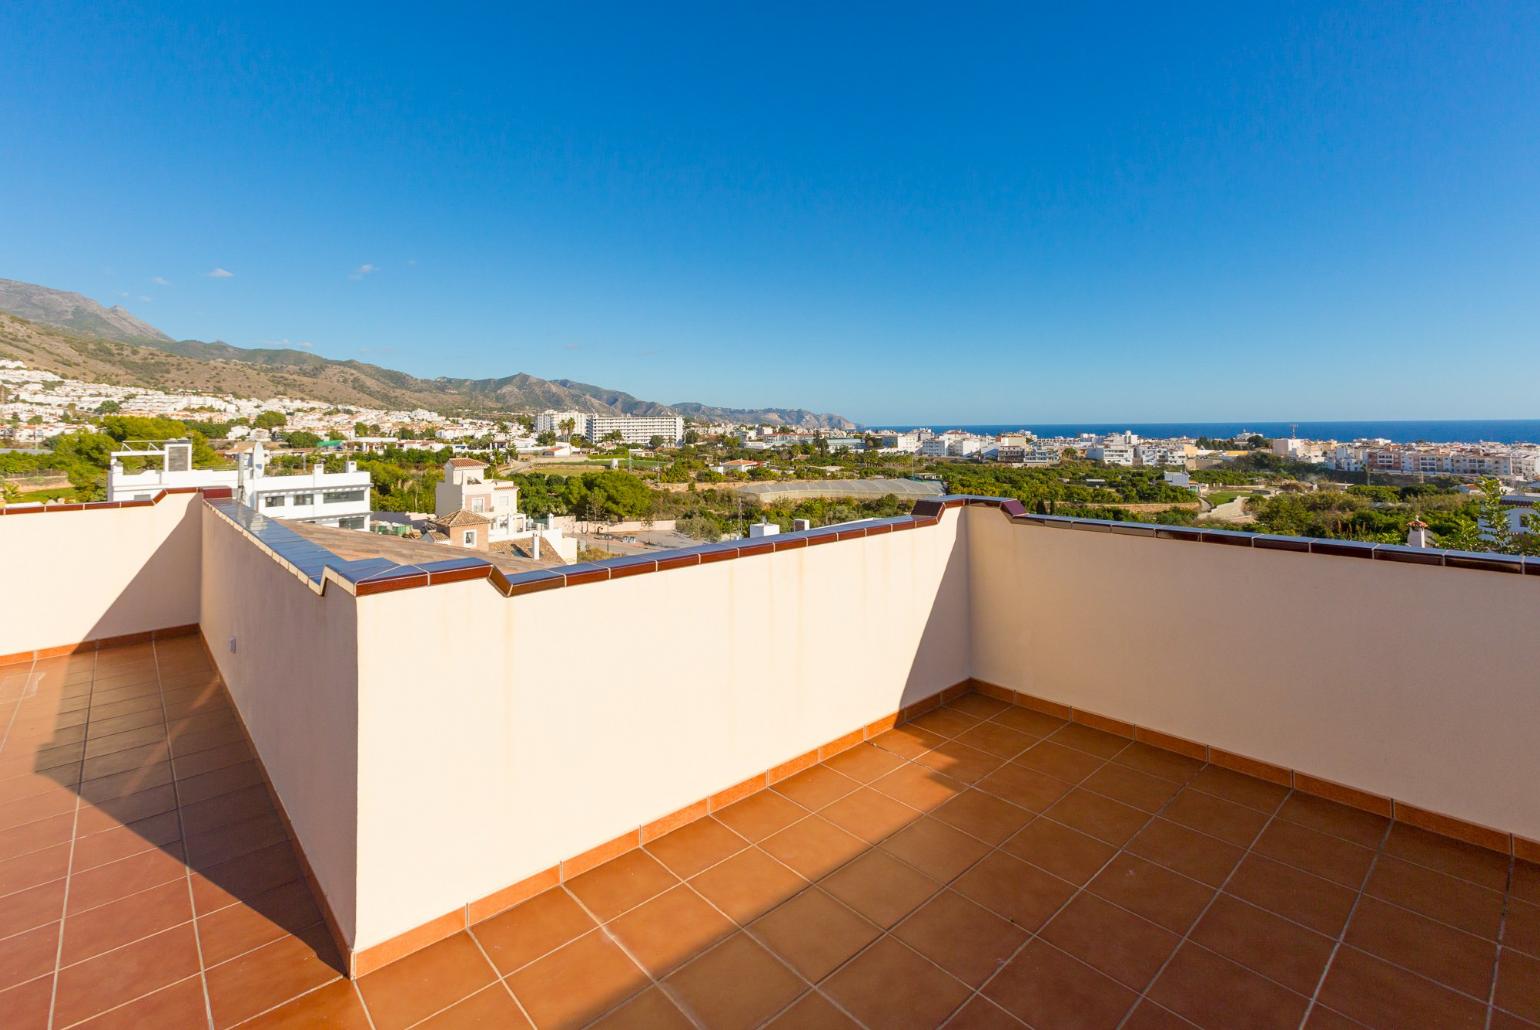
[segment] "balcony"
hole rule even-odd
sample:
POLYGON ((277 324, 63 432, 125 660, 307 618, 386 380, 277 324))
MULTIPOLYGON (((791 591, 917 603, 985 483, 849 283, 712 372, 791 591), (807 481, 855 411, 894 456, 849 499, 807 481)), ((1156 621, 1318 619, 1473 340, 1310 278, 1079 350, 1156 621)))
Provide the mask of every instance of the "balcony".
POLYGON ((0 1009, 9 1025, 68 1026, 101 1016, 142 1025, 391 1025, 482 1020, 493 1025, 1106 1025, 1520 1025, 1540 1019, 1540 880, 1533 663, 1511 644, 1533 635, 1536 568, 1488 558, 1142 528, 1030 518, 997 503, 941 502, 912 518, 559 570, 508 573, 471 558, 419 566, 344 557, 218 497, 179 493, 152 503, 0 517, 0 549, 30 593, 0 628, 0 721, 0 1009))

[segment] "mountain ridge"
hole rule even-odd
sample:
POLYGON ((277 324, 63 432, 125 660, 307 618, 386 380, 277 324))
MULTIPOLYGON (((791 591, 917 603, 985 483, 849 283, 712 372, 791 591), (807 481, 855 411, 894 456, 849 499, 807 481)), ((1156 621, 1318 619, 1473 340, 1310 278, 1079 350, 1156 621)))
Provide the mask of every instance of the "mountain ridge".
POLYGON ((525 373, 486 379, 446 377, 427 379, 353 359, 334 359, 291 348, 242 348, 220 341, 176 340, 118 307, 107 308, 81 294, 0 278, 0 355, 70 378, 121 385, 251 397, 289 396, 357 407, 434 410, 446 414, 541 411, 547 408, 640 416, 677 414, 700 421, 746 422, 809 428, 853 429, 855 424, 842 416, 796 408, 733 408, 690 402, 670 404, 644 400, 626 392, 567 379, 545 379, 525 373))

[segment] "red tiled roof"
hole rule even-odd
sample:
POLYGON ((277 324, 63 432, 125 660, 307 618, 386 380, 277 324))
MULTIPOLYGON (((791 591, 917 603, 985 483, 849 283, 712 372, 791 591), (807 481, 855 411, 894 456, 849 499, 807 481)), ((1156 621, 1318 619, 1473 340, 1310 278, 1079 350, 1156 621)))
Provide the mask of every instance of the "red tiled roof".
POLYGON ((451 467, 456 468, 481 468, 488 467, 486 462, 460 457, 456 457, 449 460, 446 464, 451 467))

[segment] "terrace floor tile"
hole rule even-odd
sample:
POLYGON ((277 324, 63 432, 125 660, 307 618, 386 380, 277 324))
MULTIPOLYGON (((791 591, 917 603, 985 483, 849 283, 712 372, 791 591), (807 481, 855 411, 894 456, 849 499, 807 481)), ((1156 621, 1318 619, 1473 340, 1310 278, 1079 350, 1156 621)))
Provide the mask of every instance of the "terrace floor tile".
POLYGON ((15 715, 0 756, 0 1020, 9 1026, 369 1026, 690 1026, 1124 1026, 1132 1030, 1201 1026, 1484 1026, 1520 1030, 1540 1017, 1540 867, 1137 742, 971 693, 665 835, 351 983, 308 882, 228 698, 199 649, 181 640, 39 665, 44 693, 22 700, 0 687, 0 721, 15 715), (173 744, 158 739, 162 708, 173 744))

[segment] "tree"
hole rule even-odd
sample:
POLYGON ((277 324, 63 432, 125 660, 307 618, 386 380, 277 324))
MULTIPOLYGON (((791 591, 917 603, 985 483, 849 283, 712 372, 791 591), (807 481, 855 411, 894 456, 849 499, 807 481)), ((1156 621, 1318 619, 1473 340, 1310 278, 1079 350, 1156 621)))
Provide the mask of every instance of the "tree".
POLYGON ((663 436, 659 435, 653 435, 649 441, 649 448, 653 450, 658 450, 665 446, 666 442, 663 436))
POLYGON ((570 439, 576 425, 575 419, 569 417, 561 420, 559 424, 563 437, 570 439))
POLYGON ((286 415, 278 411, 263 411, 255 417, 252 423, 255 428, 271 430, 286 425, 286 415))
POLYGON ((699 432, 694 429, 688 429, 684 435, 684 443, 687 445, 694 445, 699 443, 701 438, 699 432))
POLYGON ((96 409, 96 413, 101 414, 115 414, 121 411, 121 404, 114 400, 109 399, 102 402, 96 409))
POLYGON ((1485 477, 1478 482, 1479 492, 1474 503, 1480 529, 1481 546, 1472 549, 1508 554, 1521 553, 1521 546, 1510 529, 1508 512, 1502 503, 1504 492, 1501 482, 1493 477, 1485 477))
POLYGON ((613 430, 602 438, 602 442, 616 444, 624 443, 624 435, 618 430, 613 430))
POLYGON ((538 445, 547 447, 554 445, 557 441, 557 437, 555 433, 548 430, 537 435, 536 440, 538 445))
POLYGON ((320 445, 322 439, 317 435, 310 432, 297 430, 284 433, 284 440, 290 447, 299 448, 314 448, 320 445))

